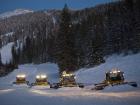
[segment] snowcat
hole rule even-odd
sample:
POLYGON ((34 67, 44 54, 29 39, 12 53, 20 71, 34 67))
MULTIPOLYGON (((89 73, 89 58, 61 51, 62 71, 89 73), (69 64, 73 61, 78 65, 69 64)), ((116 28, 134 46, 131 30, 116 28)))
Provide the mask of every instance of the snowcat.
POLYGON ((29 82, 30 81, 26 81, 26 75, 24 74, 20 74, 16 76, 16 81, 12 83, 14 84, 18 84, 16 85, 23 84, 27 84, 28 86, 29 82))
POLYGON ((82 85, 84 84, 78 83, 76 83, 75 76, 73 73, 68 73, 65 71, 63 71, 60 77, 60 79, 59 83, 55 83, 50 85, 50 88, 57 88, 55 89, 62 87, 75 87, 79 86, 81 88, 85 87, 82 85))
POLYGON ((134 87, 137 87, 137 83, 135 82, 126 82, 124 78, 124 72, 123 72, 118 69, 113 69, 112 71, 106 72, 105 80, 102 82, 98 84, 95 84, 95 87, 91 90, 101 90, 105 88, 107 86, 109 86, 122 85, 126 84, 130 85, 134 87))
POLYGON ((47 79, 47 76, 44 74, 38 74, 40 75, 36 75, 36 78, 35 83, 32 83, 31 86, 37 86, 35 85, 41 86, 45 86, 49 85, 49 83, 47 79))

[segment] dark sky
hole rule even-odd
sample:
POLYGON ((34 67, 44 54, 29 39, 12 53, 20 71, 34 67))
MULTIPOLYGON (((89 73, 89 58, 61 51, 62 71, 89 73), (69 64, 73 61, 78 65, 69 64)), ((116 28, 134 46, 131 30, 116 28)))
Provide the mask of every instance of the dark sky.
POLYGON ((89 7, 95 6, 95 5, 104 3, 114 1, 112 0, 0 0, 0 13, 13 10, 18 9, 30 9, 34 10, 49 9, 62 9, 65 3, 67 3, 69 7, 75 9, 79 9, 89 7))

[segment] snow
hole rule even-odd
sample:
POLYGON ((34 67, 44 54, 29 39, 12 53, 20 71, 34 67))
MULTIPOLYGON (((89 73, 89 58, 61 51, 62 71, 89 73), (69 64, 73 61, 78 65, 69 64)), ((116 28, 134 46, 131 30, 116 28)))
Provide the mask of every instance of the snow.
POLYGON ((32 84, 35 80, 36 75, 42 73, 42 74, 46 74, 48 78, 49 81, 52 82, 58 82, 58 66, 56 64, 48 63, 46 64, 39 64, 41 65, 29 64, 21 65, 17 68, 19 69, 16 69, 9 75, 0 79, 0 86, 3 85, 11 85, 12 83, 13 82, 14 82, 16 78, 15 79, 16 75, 21 74, 25 74, 27 78, 27 80, 31 82, 32 84), (3 81, 5 82, 2 82, 3 81))
POLYGON ((52 19, 53 19, 53 24, 55 25, 56 24, 56 20, 54 16, 52 19))
POLYGON ((10 32, 6 34, 4 35, 6 36, 12 36, 14 32, 10 32))
POLYGON ((11 42, 1 48, 0 50, 2 63, 5 64, 10 62, 12 58, 12 54, 11 51, 12 47, 14 44, 15 43, 11 42))
POLYGON ((105 77, 105 72, 112 70, 113 68, 117 68, 124 72, 125 79, 129 81, 135 81, 139 83, 140 85, 140 64, 139 66, 140 60, 140 53, 138 53, 138 54, 126 56, 120 55, 121 56, 114 55, 106 59, 106 63, 102 64, 99 66, 92 68, 87 69, 85 68, 80 69, 77 73, 76 71, 77 81, 87 83, 97 83, 103 81, 105 77))
POLYGON ((11 36, 15 33, 14 32, 10 32, 3 35, 0 35, 1 37, 5 37, 6 35, 6 37, 11 36))
POLYGON ((0 18, 2 19, 7 18, 13 16, 24 14, 28 13, 32 13, 33 11, 32 10, 22 9, 15 9, 17 10, 7 12, 0 14, 0 18))
MULTIPOLYGON (((123 85, 104 88, 106 90, 96 91, 91 90, 92 85, 88 87, 88 86, 82 89, 77 87, 68 87, 56 89, 50 89, 49 86, 37 86, 30 88, 29 87, 25 85, 17 86, 13 86, 12 83, 14 81, 17 74, 24 73, 26 74, 27 78, 30 82, 34 82, 35 80, 35 76, 40 73, 42 73, 47 74, 48 78, 51 83, 56 82, 58 82, 59 79, 58 68, 57 64, 49 63, 46 63, 42 64, 38 64, 40 65, 33 64, 29 64, 21 65, 18 67, 20 68, 15 70, 7 76, 5 77, 0 78, 0 102, 4 105, 140 105, 140 87, 135 88, 128 85, 123 85)), ((124 58, 121 54, 120 56, 114 55, 108 58, 107 57, 106 63, 100 65, 96 67, 87 69, 85 68, 79 70, 79 71, 75 72, 76 76, 77 82, 90 83, 96 83, 101 82, 104 78, 104 73, 109 70, 115 67, 117 67, 123 71, 124 71, 125 75, 125 79, 129 81, 136 81, 140 86, 140 64, 139 66, 140 58, 140 53, 134 55, 124 56, 124 58)))

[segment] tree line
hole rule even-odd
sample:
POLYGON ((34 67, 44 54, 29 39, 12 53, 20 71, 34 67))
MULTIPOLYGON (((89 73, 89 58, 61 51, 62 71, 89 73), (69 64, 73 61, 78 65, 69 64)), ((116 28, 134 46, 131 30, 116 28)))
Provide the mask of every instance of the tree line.
MULTIPOLYGON (((74 11, 70 10, 66 4, 62 11, 51 11, 52 15, 47 15, 44 11, 29 14, 19 17, 24 19, 15 26, 16 22, 12 25, 17 28, 13 29, 6 25, 7 29, 14 31, 14 35, 8 40, 16 42, 15 46, 12 51, 13 59, 13 63, 17 65, 23 63, 36 63, 53 62, 58 63, 61 73, 63 70, 72 71, 76 70, 82 67, 89 67, 97 65, 105 62, 104 57, 108 55, 116 53, 118 54, 123 53, 127 54, 131 51, 132 53, 136 53, 140 51, 140 19, 139 21, 140 15, 140 5, 139 0, 122 0, 118 1, 101 5, 91 8, 87 8, 82 10, 74 11), (54 24, 54 17, 56 22, 54 24)), ((9 23, 10 20, 5 20, 9 23)), ((4 31, 1 29, 1 34, 4 31)), ((18 17, 11 17, 14 18, 20 18, 18 17)))

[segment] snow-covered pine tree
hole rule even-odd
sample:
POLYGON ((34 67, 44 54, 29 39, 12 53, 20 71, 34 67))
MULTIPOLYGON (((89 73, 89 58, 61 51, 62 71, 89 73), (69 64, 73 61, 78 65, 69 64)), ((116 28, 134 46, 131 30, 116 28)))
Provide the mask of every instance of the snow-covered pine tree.
POLYGON ((71 16, 69 12, 69 10, 67 5, 66 3, 62 11, 61 16, 60 25, 58 35, 56 39, 56 44, 57 48, 55 49, 57 49, 56 54, 57 62, 60 68, 60 72, 64 71, 65 70, 71 71, 75 70, 76 66, 75 63, 76 65, 75 52, 74 48, 74 44, 73 40, 74 41, 72 29, 71 16))
POLYGON ((12 54, 12 61, 10 61, 9 65, 13 66, 14 67, 12 68, 17 67, 19 59, 19 56, 15 48, 15 46, 12 46, 12 52, 11 50, 12 54))
POLYGON ((134 4, 135 4, 134 8, 135 20, 135 30, 136 28, 135 33, 135 37, 134 35, 135 40, 134 38, 135 44, 135 49, 133 49, 137 52, 140 52, 140 21, 139 23, 140 17, 140 11, 139 13, 140 9, 140 0, 135 0, 134 4))
POLYGON ((23 48, 23 50, 25 55, 24 58, 25 56, 25 61, 28 63, 32 63, 33 53, 33 51, 31 39, 29 36, 26 38, 26 42, 23 48))
POLYGON ((0 68, 2 65, 1 54, 0 52, 0 68))

